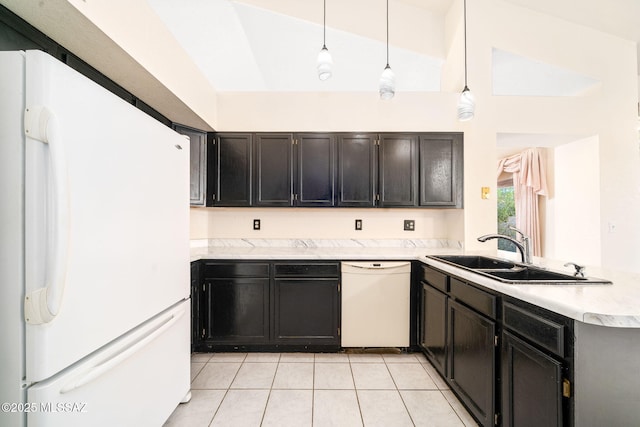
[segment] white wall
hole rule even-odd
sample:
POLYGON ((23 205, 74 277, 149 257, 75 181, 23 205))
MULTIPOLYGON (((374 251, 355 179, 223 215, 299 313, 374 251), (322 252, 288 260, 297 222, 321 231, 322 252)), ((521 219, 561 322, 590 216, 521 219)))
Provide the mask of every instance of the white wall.
POLYGON ((545 257, 574 262, 585 265, 599 266, 601 262, 600 206, 601 202, 600 187, 600 163, 599 159, 600 145, 597 137, 592 137, 559 146, 552 150, 552 166, 549 178, 551 191, 546 203, 545 216, 545 257))

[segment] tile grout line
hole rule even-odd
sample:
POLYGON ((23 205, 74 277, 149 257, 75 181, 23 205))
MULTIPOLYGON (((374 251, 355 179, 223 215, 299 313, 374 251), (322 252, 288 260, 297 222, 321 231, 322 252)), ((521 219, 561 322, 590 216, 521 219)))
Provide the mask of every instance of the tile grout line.
POLYGON ((386 368, 393 382, 397 392, 402 402, 406 412, 409 417, 410 420, 414 427, 415 427, 415 423, 407 406, 398 387, 396 380, 390 370, 386 360, 383 355, 383 360, 386 368))
MULTIPOLYGON (((429 372, 424 366, 425 365, 420 361, 420 365, 431 378, 435 385, 437 390, 445 400, 463 426, 467 426, 467 425, 451 402, 445 395, 442 389, 438 385, 431 374, 429 372)), ((427 362, 431 367, 435 369, 435 367, 427 358, 427 362)), ((456 395, 454 394, 454 398, 458 399, 456 395)), ((447 392, 452 390, 448 389, 447 392)), ((437 373, 436 371, 436 375, 440 375, 437 373)), ((440 377, 439 380, 443 380, 440 377)))
MULTIPOLYGON (((245 354, 233 378, 226 389, 224 395, 214 413, 209 424, 209 427, 212 425, 217 415, 231 388, 231 386, 235 380, 240 370, 244 364, 248 353, 245 353, 245 354)), ((220 363, 218 362, 209 362, 212 363, 220 363)), ((212 355, 212 357, 210 360, 214 357, 212 355)))
POLYGON ((276 369, 274 373, 274 375, 272 379, 271 384, 263 412, 260 423, 260 427, 264 423, 264 419, 266 415, 266 411, 268 407, 270 399, 271 399, 271 394, 273 390, 273 385, 274 385, 278 370, 280 366, 280 362, 282 355, 280 352, 276 365, 276 369))
POLYGON ((316 356, 314 352, 313 354, 313 358, 312 377, 312 386, 311 393, 312 391, 311 410, 311 427, 313 427, 314 421, 315 398, 315 374, 316 360, 316 356))
POLYGON ((353 374, 353 371, 351 359, 348 355, 348 359, 349 363, 349 367, 351 374, 351 378, 353 382, 354 390, 354 392, 356 396, 356 400, 357 402, 360 415, 360 419, 363 427, 365 425, 362 410, 360 403, 360 399, 359 396, 355 382, 355 378, 353 374))

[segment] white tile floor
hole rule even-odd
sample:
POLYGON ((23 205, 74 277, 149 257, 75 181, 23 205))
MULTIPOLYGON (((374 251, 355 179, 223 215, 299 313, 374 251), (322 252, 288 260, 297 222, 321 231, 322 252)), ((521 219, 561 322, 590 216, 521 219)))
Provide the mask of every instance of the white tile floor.
POLYGON ((478 426, 422 354, 383 354, 263 353, 201 353, 191 355, 192 400, 188 403, 179 405, 164 426, 198 427, 213 426, 238 427, 265 426, 317 426, 459 426, 478 426))

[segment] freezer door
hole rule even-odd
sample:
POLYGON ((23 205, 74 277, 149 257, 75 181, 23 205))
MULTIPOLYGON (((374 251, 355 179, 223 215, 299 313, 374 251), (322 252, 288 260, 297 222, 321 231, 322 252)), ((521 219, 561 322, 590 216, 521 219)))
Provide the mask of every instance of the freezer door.
POLYGON ((28 382, 42 381, 86 356, 169 307, 189 296, 189 143, 181 136, 43 52, 30 51, 26 52, 25 159, 25 268, 26 373, 28 382))
POLYGON ((68 370, 28 389, 27 400, 29 406, 27 420, 29 427, 45 426, 50 427, 82 427, 143 426, 156 427, 162 425, 178 404, 189 392, 189 340, 190 302, 186 301, 165 312, 68 370))

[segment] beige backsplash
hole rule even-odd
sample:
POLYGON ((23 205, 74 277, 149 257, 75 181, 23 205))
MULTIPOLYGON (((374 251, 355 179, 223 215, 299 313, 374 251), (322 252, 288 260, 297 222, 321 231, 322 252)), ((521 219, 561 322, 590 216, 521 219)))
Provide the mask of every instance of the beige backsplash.
POLYGON ((435 239, 464 240, 464 211, 460 209, 396 209, 384 208, 366 209, 350 208, 346 209, 334 208, 191 208, 191 239, 372 239, 435 239), (415 220, 415 231, 404 231, 403 227, 405 218, 415 220), (362 219, 364 228, 360 231, 355 231, 355 219, 362 219), (261 219, 261 230, 253 230, 253 219, 261 219))

